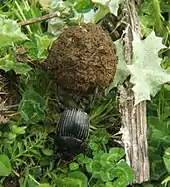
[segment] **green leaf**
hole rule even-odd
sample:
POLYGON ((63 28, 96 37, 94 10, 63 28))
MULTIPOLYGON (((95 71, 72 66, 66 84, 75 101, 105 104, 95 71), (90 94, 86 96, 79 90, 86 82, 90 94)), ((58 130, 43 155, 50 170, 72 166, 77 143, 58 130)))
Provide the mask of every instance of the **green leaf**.
POLYGON ((170 176, 166 177, 161 183, 161 184, 165 184, 166 187, 167 185, 168 184, 170 180, 170 176))
POLYGON ((2 155, 0 155, 0 176, 6 176, 10 175, 12 169, 11 166, 9 158, 4 154, 2 155))
POLYGON ((79 164, 75 162, 73 162, 69 164, 69 167, 71 171, 77 170, 79 168, 79 164))
POLYGON ((51 38, 46 35, 41 35, 35 34, 32 40, 30 41, 25 42, 24 45, 24 46, 28 52, 28 56, 29 58, 38 59, 36 58, 40 59, 43 59, 47 57, 48 51, 49 48, 55 38, 51 38))
POLYGON ((119 161, 124 155, 125 157, 125 153, 124 149, 116 147, 112 148, 109 150, 109 155, 115 156, 114 157, 115 161, 119 161))
POLYGON ((26 178, 27 184, 27 186, 32 187, 37 187, 37 182, 34 176, 33 176, 29 174, 24 178, 26 178))
POLYGON ((130 74, 130 72, 127 66, 126 62, 124 58, 123 46, 122 45, 121 40, 118 40, 114 42, 116 46, 116 53, 118 57, 118 61, 116 73, 113 81, 106 90, 106 94, 108 94, 113 87, 117 87, 118 84, 122 84, 130 74))
POLYGON ((82 183, 81 187, 87 187, 88 185, 88 180, 87 176, 83 173, 79 171, 75 171, 68 174, 70 175, 67 175, 71 178, 73 178, 78 179, 82 181, 82 183))
POLYGON ((51 185, 47 183, 42 184, 38 185, 38 187, 51 187, 51 185))
POLYGON ((141 31, 144 36, 148 36, 151 32, 152 31, 155 24, 155 15, 152 1, 143 1, 143 2, 139 4, 138 8, 139 12, 140 22, 141 31))
POLYGON ((53 155, 53 150, 46 148, 48 149, 42 149, 43 154, 49 156, 53 155))
POLYGON ((110 13, 115 14, 113 15, 117 16, 117 13, 119 6, 120 3, 124 1, 122 0, 110 0, 109 3, 109 9, 110 13))
POLYGON ((91 18, 91 21, 96 23, 102 19, 107 13, 109 13, 108 7, 104 6, 99 6, 97 12, 94 14, 92 15, 95 16, 91 18))
POLYGON ((169 145, 170 141, 170 135, 169 137, 170 129, 168 128, 168 124, 167 126, 166 122, 164 122, 160 121, 157 117, 150 117, 152 116, 148 117, 149 132, 149 136, 152 141, 156 141, 156 142, 160 141, 164 143, 168 143, 169 145))
POLYGON ((167 148, 165 151, 163 158, 165 165, 169 173, 170 173, 170 148, 167 148))
POLYGON ((106 187, 104 183, 99 179, 100 180, 96 180, 98 181, 91 187, 106 187))
POLYGON ((102 181, 105 182, 111 181, 115 178, 114 177, 111 172, 113 169, 112 167, 107 166, 103 168, 100 170, 100 176, 102 181))
POLYGON ((17 22, 13 20, 5 18, 5 16, 1 15, 0 16, 0 36, 1 40, 0 41, 0 45, 1 47, 14 42, 22 40, 26 40, 28 39, 21 31, 21 29, 17 22))
POLYGON ((20 74, 24 75, 26 74, 32 69, 28 64, 24 63, 18 63, 14 61, 13 60, 9 55, 4 56, 6 57, 0 58, 0 69, 2 69, 7 72, 7 71, 12 70, 13 70, 17 73, 15 74, 20 74))
POLYGON ((89 161, 86 165, 86 168, 87 172, 92 173, 93 169, 93 160, 90 158, 89 157, 89 161))
POLYGON ((36 123, 45 118, 45 114, 44 109, 45 103, 43 99, 40 95, 35 92, 31 90, 28 90, 24 92, 23 97, 20 103, 19 108, 19 112, 22 118, 27 122, 36 123))
POLYGON ((25 75, 30 71, 33 69, 26 63, 24 62, 22 63, 15 63, 13 69, 16 73, 16 74, 25 75))
POLYGON ((12 132, 16 134, 17 135, 21 134, 25 134, 25 130, 27 127, 26 126, 20 127, 14 124, 10 126, 12 127, 11 128, 12 132))
POLYGON ((48 49, 51 43, 52 43, 52 39, 50 38, 46 35, 41 36, 36 34, 35 33, 35 38, 37 45, 37 49, 36 47, 37 51, 38 49, 37 58, 45 58, 47 57, 48 49))
POLYGON ((79 179, 71 178, 68 177, 64 178, 56 178, 55 181, 55 185, 59 186, 60 187, 82 187, 82 181, 79 179))
POLYGON ((95 178, 99 179, 100 177, 100 172, 102 167, 99 160, 97 160, 93 159, 92 166, 92 176, 95 178))
POLYGON ((164 12, 169 12, 169 10, 170 2, 169 2, 166 0, 161 0, 160 3, 161 11, 164 12))
POLYGON ((94 152, 95 151, 99 149, 99 145, 98 144, 94 142, 90 142, 89 144, 90 150, 91 148, 94 152))
POLYGON ((92 0, 93 3, 98 4, 101 6, 105 7, 105 8, 109 10, 107 11, 115 15, 116 16, 117 16, 117 12, 119 7, 119 4, 123 1, 121 0, 92 0))
POLYGON ((87 164, 91 162, 91 158, 89 158, 81 153, 82 154, 79 154, 76 158, 76 159, 79 164, 80 165, 87 164))
POLYGON ((158 51, 164 47, 165 47, 162 43, 162 38, 158 37, 156 37, 154 32, 152 32, 146 39, 142 41, 134 32, 133 49, 133 60, 132 65, 128 65, 128 67, 132 75, 131 76, 131 83, 134 84, 133 90, 135 94, 135 105, 142 101, 146 100, 150 100, 150 95, 155 96, 156 94, 160 89, 162 85, 170 80, 170 76, 167 72, 167 71, 162 69, 160 65, 161 61, 161 60, 158 56, 158 51))
POLYGON ((100 164, 103 166, 105 166, 107 163, 107 165, 111 165, 114 166, 114 164, 120 160, 125 154, 124 150, 121 148, 120 148, 114 147, 116 148, 111 148, 109 151, 109 153, 105 153, 101 156, 100 160, 100 164))
POLYGON ((132 184, 133 180, 134 180, 135 176, 134 172, 124 160, 121 160, 112 171, 112 177, 113 175, 115 179, 116 177, 120 183, 127 184, 132 184))
POLYGON ((113 187, 113 183, 111 182, 107 182, 105 187, 113 187))
POLYGON ((89 11, 93 8, 93 4, 91 0, 77 0, 75 6, 74 7, 78 13, 85 13, 89 11))

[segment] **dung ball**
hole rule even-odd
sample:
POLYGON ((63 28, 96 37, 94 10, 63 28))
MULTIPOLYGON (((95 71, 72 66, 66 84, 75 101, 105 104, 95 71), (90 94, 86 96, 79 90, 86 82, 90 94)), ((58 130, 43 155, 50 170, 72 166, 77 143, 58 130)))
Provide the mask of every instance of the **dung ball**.
POLYGON ((53 76, 61 88, 62 88, 73 93, 81 94, 85 94, 88 90, 92 90, 96 88, 101 90, 107 87, 113 79, 116 71, 117 58, 116 53, 116 49, 114 44, 109 37, 101 27, 91 23, 86 24, 82 24, 77 26, 71 26, 65 29, 58 38, 58 39, 54 41, 50 50, 47 58, 45 62, 45 65, 53 76))

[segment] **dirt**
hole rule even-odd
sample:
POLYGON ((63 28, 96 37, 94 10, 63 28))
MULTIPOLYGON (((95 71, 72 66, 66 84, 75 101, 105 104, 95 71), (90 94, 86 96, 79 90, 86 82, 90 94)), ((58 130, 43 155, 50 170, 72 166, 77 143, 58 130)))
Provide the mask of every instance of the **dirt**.
POLYGON ((92 90, 97 87, 97 88, 102 89, 106 88, 113 79, 115 74, 116 70, 117 59, 115 46, 109 37, 100 26, 95 25, 91 23, 75 26, 71 26, 66 29, 52 45, 45 63, 46 68, 50 71, 56 80, 59 85, 64 89, 69 91, 73 93, 83 94, 87 92, 88 90, 92 90))
POLYGON ((1 106, 0 113, 0 123, 3 124, 7 123, 9 119, 10 118, 16 114, 17 114, 18 105, 21 99, 16 87, 16 86, 13 85, 16 84, 15 79, 16 79, 15 75, 11 72, 5 73, 4 71, 0 70, 0 102, 1 106))

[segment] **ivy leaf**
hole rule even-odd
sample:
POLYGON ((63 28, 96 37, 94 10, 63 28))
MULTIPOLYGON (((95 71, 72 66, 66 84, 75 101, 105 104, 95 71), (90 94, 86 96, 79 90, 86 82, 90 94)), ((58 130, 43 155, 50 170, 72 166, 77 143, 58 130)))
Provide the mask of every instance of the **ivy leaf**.
POLYGON ((1 47, 13 42, 23 40, 28 40, 28 39, 25 34, 22 33, 21 30, 20 26, 18 25, 16 21, 9 19, 5 18, 5 16, 1 15, 0 16, 0 39, 1 37, 0 43, 0 47, 1 47))
MULTIPOLYGON (((124 160, 122 160, 118 163, 117 164, 115 168, 114 168, 112 172, 112 176, 115 176, 113 177, 118 179, 115 181, 117 184, 117 186, 123 186, 123 184, 128 184, 132 184, 133 181, 135 176, 134 173, 134 172, 124 160), (118 185, 119 183, 121 184, 122 182, 122 185, 118 185)), ((128 185, 124 185, 126 186, 128 185)))
POLYGON ((8 176, 11 172, 11 166, 9 158, 4 154, 2 155, 0 155, 0 176, 8 176))
POLYGON ((165 47, 162 43, 162 38, 158 37, 156 37, 154 31, 144 40, 140 40, 139 36, 137 36, 134 32, 133 49, 133 56, 132 65, 128 65, 127 67, 128 67, 132 75, 131 76, 131 83, 134 84, 133 90, 135 94, 135 105, 136 105, 140 102, 146 100, 151 100, 150 95, 155 96, 156 94, 160 89, 162 85, 170 80, 170 76, 167 72, 167 71, 162 69, 160 65, 161 64, 161 60, 158 56, 158 51, 164 47, 165 47))
POLYGON ((0 69, 2 69, 7 72, 7 71, 12 70, 14 70, 16 74, 20 74, 24 75, 28 73, 32 68, 26 63, 18 63, 16 62, 12 59, 11 58, 9 55, 4 56, 6 57, 0 58, 0 69))
POLYGON ((113 165, 121 159, 125 154, 124 150, 120 148, 114 147, 115 148, 111 148, 109 151, 109 153, 105 153, 101 156, 100 160, 100 164, 103 166, 107 165, 106 164, 110 165, 111 164, 113 165))
POLYGON ((36 123, 45 118, 45 107, 44 109, 45 103, 42 97, 38 94, 32 90, 26 90, 24 94, 19 106, 19 112, 22 118, 27 122, 36 123))
POLYGON ((83 173, 79 171, 76 171, 69 173, 68 177, 70 178, 77 179, 81 180, 82 184, 81 187, 87 187, 88 185, 88 181, 87 176, 83 173))
POLYGON ((101 6, 102 6, 108 9, 108 13, 109 12, 115 15, 116 16, 117 16, 117 12, 119 7, 119 4, 123 1, 121 0, 92 0, 93 3, 98 4, 101 6))
POLYGON ((78 13, 85 13, 89 11, 93 8, 93 4, 91 0, 78 0, 75 5, 74 7, 78 13))
POLYGON ((38 49, 37 54, 37 58, 46 58, 48 52, 48 48, 52 42, 52 39, 50 38, 46 35, 42 36, 35 34, 35 37, 37 45, 37 51, 38 49))

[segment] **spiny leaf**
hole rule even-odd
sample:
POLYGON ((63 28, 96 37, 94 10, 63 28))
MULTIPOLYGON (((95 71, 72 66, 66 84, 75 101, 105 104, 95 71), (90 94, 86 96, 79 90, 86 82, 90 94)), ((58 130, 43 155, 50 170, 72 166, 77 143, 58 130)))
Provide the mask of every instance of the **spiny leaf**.
POLYGON ((150 95, 155 96, 156 94, 160 89, 162 85, 170 80, 170 76, 167 72, 167 71, 162 69, 160 65, 161 64, 161 60, 158 56, 158 51, 163 48, 165 47, 162 43, 162 38, 158 37, 156 37, 154 31, 143 41, 134 33, 133 48, 133 58, 132 65, 128 65, 128 67, 132 75, 130 80, 132 84, 134 84, 133 90, 135 94, 135 105, 142 101, 146 100, 150 100, 150 95))
POLYGON ((16 21, 9 19, 5 18, 5 16, 0 15, 0 36, 1 40, 0 41, 0 45, 1 47, 13 42, 23 40, 27 40, 28 38, 21 32, 21 28, 20 27, 17 23, 16 21))
POLYGON ((98 4, 102 6, 103 6, 109 10, 107 11, 115 15, 116 16, 117 16, 117 12, 119 7, 119 4, 123 1, 121 0, 92 0, 93 3, 98 4))
POLYGON ((118 86, 118 84, 122 84, 130 74, 130 72, 127 66, 125 59, 124 60, 123 46, 121 42, 121 40, 118 40, 114 42, 116 47, 116 53, 118 57, 118 61, 116 73, 113 81, 105 91, 106 95, 110 92, 110 90, 114 87, 118 86))
POLYGON ((12 70, 14 70, 16 74, 22 74, 24 75, 28 73, 32 68, 26 63, 18 63, 13 60, 9 55, 4 56, 6 57, 0 58, 0 69, 2 69, 7 72, 7 71, 12 70))

